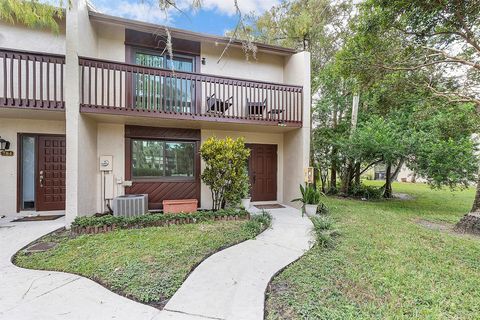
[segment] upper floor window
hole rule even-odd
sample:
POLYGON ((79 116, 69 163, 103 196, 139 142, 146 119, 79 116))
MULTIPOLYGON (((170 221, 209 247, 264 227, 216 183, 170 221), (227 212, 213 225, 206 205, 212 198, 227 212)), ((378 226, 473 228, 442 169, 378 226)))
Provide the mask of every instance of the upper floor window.
MULTIPOLYGON (((135 104, 137 108, 164 111, 169 111, 191 113, 195 94, 194 89, 194 83, 190 80, 172 76, 166 76, 154 75, 141 72, 134 75, 135 104)), ((167 55, 146 50, 136 50, 134 53, 134 63, 140 65, 151 68, 172 69, 179 72, 194 72, 194 57, 190 56, 175 55, 173 58, 167 55)))

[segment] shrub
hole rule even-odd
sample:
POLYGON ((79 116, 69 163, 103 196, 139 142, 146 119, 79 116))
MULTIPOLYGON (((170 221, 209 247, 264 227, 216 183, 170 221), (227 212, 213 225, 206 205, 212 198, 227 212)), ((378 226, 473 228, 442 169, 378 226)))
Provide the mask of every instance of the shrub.
POLYGON ((334 241, 333 237, 339 233, 334 229, 334 223, 332 219, 327 216, 316 216, 311 218, 314 228, 315 236, 316 234, 317 244, 323 247, 329 247, 333 245, 334 241))
POLYGON ((149 214, 131 217, 116 217, 111 215, 107 215, 99 217, 92 216, 86 217, 78 217, 72 222, 72 227, 95 227, 112 226, 114 225, 119 228, 126 228, 135 226, 142 227, 155 225, 159 223, 172 221, 180 219, 191 219, 197 222, 215 219, 217 217, 233 217, 235 216, 243 218, 249 216, 248 212, 244 210, 224 209, 226 210, 210 211, 201 211, 193 213, 185 214, 149 214))
POLYGON ((245 185, 249 184, 249 180, 246 165, 250 153, 249 149, 245 147, 244 138, 239 138, 235 140, 230 138, 222 139, 211 137, 205 141, 200 150, 201 156, 205 163, 205 168, 201 176, 204 183, 210 188, 213 202, 213 210, 217 210, 225 207, 226 201, 231 206, 236 206, 240 202, 242 195, 240 191, 245 189, 245 185))
POLYGON ((263 230, 270 226, 271 222, 271 215, 265 211, 262 211, 262 214, 258 215, 254 215, 243 227, 246 232, 249 236, 251 238, 255 237, 258 234, 263 230))
POLYGON ((348 195, 355 197, 367 199, 378 199, 382 198, 383 191, 382 188, 361 184, 359 185, 354 185, 349 191, 348 195))

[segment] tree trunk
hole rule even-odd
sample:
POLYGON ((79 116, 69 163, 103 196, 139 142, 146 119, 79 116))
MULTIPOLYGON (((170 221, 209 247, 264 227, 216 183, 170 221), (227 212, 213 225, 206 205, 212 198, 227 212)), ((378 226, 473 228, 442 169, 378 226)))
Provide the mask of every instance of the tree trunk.
POLYGON ((359 161, 357 164, 356 162, 355 169, 355 185, 359 186, 361 182, 360 175, 361 177, 360 171, 361 173, 361 164, 359 161))
POLYGON ((471 212, 467 214, 456 224, 455 228, 456 232, 469 233, 480 235, 480 178, 478 178, 476 192, 473 204, 471 210, 471 212))
POLYGON ((333 163, 331 167, 330 182, 330 191, 334 191, 333 192, 337 190, 337 172, 334 164, 333 163))
POLYGON ((391 198, 392 196, 392 185, 391 187, 392 181, 392 176, 391 172, 392 166, 391 164, 388 164, 386 168, 386 173, 385 177, 386 181, 385 181, 383 197, 386 198, 391 198))

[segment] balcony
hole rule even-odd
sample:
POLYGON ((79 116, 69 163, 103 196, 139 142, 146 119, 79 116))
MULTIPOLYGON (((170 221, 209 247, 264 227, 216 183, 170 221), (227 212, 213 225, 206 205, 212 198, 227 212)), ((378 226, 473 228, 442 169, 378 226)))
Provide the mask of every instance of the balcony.
POLYGON ((80 88, 81 112, 154 117, 169 119, 178 119, 256 124, 291 127, 302 127, 302 87, 210 75, 169 70, 89 58, 80 58, 80 88))
POLYGON ((64 110, 64 95, 63 88, 65 57, 60 55, 46 54, 21 51, 17 51, 0 49, 0 107, 15 108, 51 110, 64 110))
MULTIPOLYGON (((111 114, 169 119, 179 119, 231 123, 255 124, 285 127, 301 127, 303 110, 303 90, 301 86, 297 86, 186 72, 182 72, 89 58, 79 58, 80 78, 80 111, 84 113, 111 114)), ((52 110, 64 111, 64 91, 65 56, 47 54, 13 50, 0 49, 0 107, 23 109, 52 110)))

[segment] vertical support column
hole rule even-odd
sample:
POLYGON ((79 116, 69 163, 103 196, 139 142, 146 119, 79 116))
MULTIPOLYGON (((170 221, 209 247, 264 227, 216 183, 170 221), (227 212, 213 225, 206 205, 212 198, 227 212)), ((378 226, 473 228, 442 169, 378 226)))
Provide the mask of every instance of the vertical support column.
POLYGON ((284 196, 283 203, 289 203, 293 199, 299 197, 299 185, 304 183, 304 168, 309 167, 310 145, 310 137, 311 117, 310 113, 311 107, 311 88, 310 83, 311 79, 310 68, 310 52, 300 52, 286 58, 284 69, 284 82, 293 85, 299 85, 303 86, 303 96, 302 98, 303 108, 302 112, 303 124, 301 128, 284 133, 284 149, 283 153, 284 159, 284 196))
POLYGON ((66 217, 67 227, 78 216, 94 214, 96 210, 97 184, 97 127, 95 121, 80 114, 80 71, 78 63, 78 57, 84 55, 96 57, 97 53, 96 37, 95 32, 89 21, 87 5, 85 0, 72 0, 71 8, 67 10, 66 19, 66 40, 65 87, 66 142, 67 146, 66 177, 66 217))

